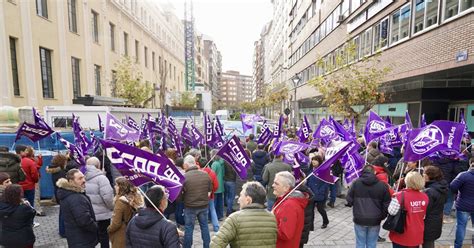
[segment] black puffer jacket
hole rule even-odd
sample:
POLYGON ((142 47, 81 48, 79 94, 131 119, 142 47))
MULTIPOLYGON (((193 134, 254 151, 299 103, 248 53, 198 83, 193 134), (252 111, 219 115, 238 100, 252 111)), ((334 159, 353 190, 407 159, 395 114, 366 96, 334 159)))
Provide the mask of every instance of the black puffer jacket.
POLYGON ((60 209, 64 218, 67 241, 70 248, 86 248, 95 247, 98 242, 98 226, 95 219, 95 215, 89 197, 86 196, 83 189, 69 182, 65 178, 60 178, 57 183, 58 188, 57 192, 57 196, 60 202, 60 209))
POLYGON ((300 247, 301 247, 308 242, 310 232, 315 230, 314 229, 314 195, 310 188, 304 185, 302 185, 297 189, 303 193, 308 195, 309 200, 307 206, 305 207, 304 214, 304 225, 300 242, 300 247))
POLYGON ((7 203, 0 202, 0 216, 1 220, 0 237, 0 247, 25 247, 34 244, 35 240, 35 236, 33 230, 32 224, 36 213, 34 209, 27 205, 21 204, 17 206, 11 205, 7 203))
POLYGON ((264 166, 270 161, 269 158, 268 153, 262 150, 256 150, 252 155, 252 159, 254 163, 254 170, 253 172, 255 176, 259 176, 259 178, 261 178, 264 166))
POLYGON ((139 210, 139 214, 132 218, 127 227, 126 234, 126 247, 138 247, 173 248, 180 247, 177 229, 175 224, 163 218, 158 212, 153 209, 146 208, 139 210))
POLYGON ((374 174, 364 171, 360 178, 355 181, 350 188, 346 199, 349 205, 353 207, 353 220, 355 224, 366 226, 375 226, 380 225, 380 222, 387 216, 389 204, 391 200, 388 186, 384 183, 378 180, 374 174))
POLYGON ((449 188, 448 183, 444 180, 439 181, 431 181, 426 183, 424 192, 429 196, 429 202, 424 222, 425 223, 424 236, 424 240, 433 241, 437 239, 441 236, 443 220, 443 210, 449 188))
POLYGON ((25 179, 25 175, 22 169, 21 168, 21 158, 17 155, 13 153, 5 152, 0 152, 0 172, 4 172, 8 174, 9 174, 11 182, 14 184, 18 184, 18 182, 26 180, 25 179))

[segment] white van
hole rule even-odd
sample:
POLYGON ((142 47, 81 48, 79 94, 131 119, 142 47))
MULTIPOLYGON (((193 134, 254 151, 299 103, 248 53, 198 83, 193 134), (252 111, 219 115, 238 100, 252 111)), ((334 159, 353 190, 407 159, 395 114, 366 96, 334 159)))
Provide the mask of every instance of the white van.
POLYGON ((229 116, 230 114, 228 110, 216 110, 215 115, 216 116, 221 120, 227 121, 228 120, 230 116, 229 116))

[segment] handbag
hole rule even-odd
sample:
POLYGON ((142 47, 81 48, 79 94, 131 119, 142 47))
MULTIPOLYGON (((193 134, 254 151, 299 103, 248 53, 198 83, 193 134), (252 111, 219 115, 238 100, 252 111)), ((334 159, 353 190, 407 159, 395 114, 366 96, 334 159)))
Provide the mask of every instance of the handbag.
POLYGON ((394 215, 388 215, 388 216, 382 227, 386 230, 396 232, 400 234, 404 233, 404 229, 406 220, 406 212, 407 212, 404 207, 404 191, 402 191, 401 202, 399 211, 394 215))

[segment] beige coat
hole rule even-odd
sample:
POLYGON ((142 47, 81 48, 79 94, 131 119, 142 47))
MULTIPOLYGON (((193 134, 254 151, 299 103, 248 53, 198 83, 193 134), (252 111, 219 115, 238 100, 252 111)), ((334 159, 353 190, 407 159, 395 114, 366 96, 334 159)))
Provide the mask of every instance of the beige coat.
POLYGON ((131 206, 130 202, 125 196, 121 196, 120 198, 115 200, 115 204, 112 217, 111 219, 111 223, 108 228, 109 238, 112 244, 112 248, 126 248, 126 231, 127 225, 135 213, 141 206, 131 206))

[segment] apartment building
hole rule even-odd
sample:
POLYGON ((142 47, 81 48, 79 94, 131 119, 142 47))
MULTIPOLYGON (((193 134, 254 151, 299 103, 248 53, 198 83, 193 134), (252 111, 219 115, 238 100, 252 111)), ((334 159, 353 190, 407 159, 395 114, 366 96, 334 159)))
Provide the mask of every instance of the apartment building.
POLYGON ((230 109, 238 109, 240 104, 244 102, 252 102, 252 95, 253 83, 252 76, 239 74, 241 73, 237 71, 229 71, 221 73, 221 79, 219 83, 219 108, 230 109))
POLYGON ((213 109, 217 107, 217 103, 219 96, 218 82, 219 82, 218 74, 221 70, 221 64, 219 64, 219 58, 220 54, 218 50, 215 42, 210 37, 204 36, 204 52, 203 54, 206 59, 208 63, 208 87, 210 87, 205 90, 209 90, 211 93, 213 105, 213 109))
MULTIPOLYGON (((50 105, 71 105, 75 99, 88 95, 99 98, 106 104, 115 102, 113 89, 115 65, 123 56, 128 56, 135 62, 143 76, 143 82, 154 85, 157 97, 159 90, 164 90, 168 93, 184 90, 184 43, 182 23, 173 12, 171 4, 160 4, 149 1, 127 0, 66 0, 62 1, 48 0, 23 1, 18 0, 8 0, 0 2, 0 84, 3 89, 0 99, 0 105, 23 106, 27 105, 41 108, 50 105), (160 89, 160 76, 166 74, 165 89, 160 89)), ((152 106, 160 106, 158 97, 152 100, 152 106)))
POLYGON ((289 11, 278 19, 287 19, 284 35, 286 55, 284 59, 287 70, 284 74, 288 87, 294 89, 291 79, 297 74, 301 79, 296 87, 299 112, 300 116, 306 114, 314 123, 330 114, 320 101, 321 97, 315 88, 309 86, 306 82, 313 77, 329 73, 314 63, 321 58, 326 64, 335 65, 335 54, 340 54, 349 43, 356 47, 356 55, 346 58, 346 63, 358 63, 362 58, 371 56, 381 51, 379 66, 393 69, 386 77, 382 88, 388 95, 386 102, 375 106, 374 110, 384 116, 391 116, 396 123, 403 120, 405 111, 409 111, 415 126, 423 112, 429 122, 436 119, 458 120, 461 112, 466 114, 469 130, 474 130, 474 101, 472 97, 474 90, 474 1, 470 0, 336 0, 332 1, 314 0, 295 0, 286 2, 289 11))

